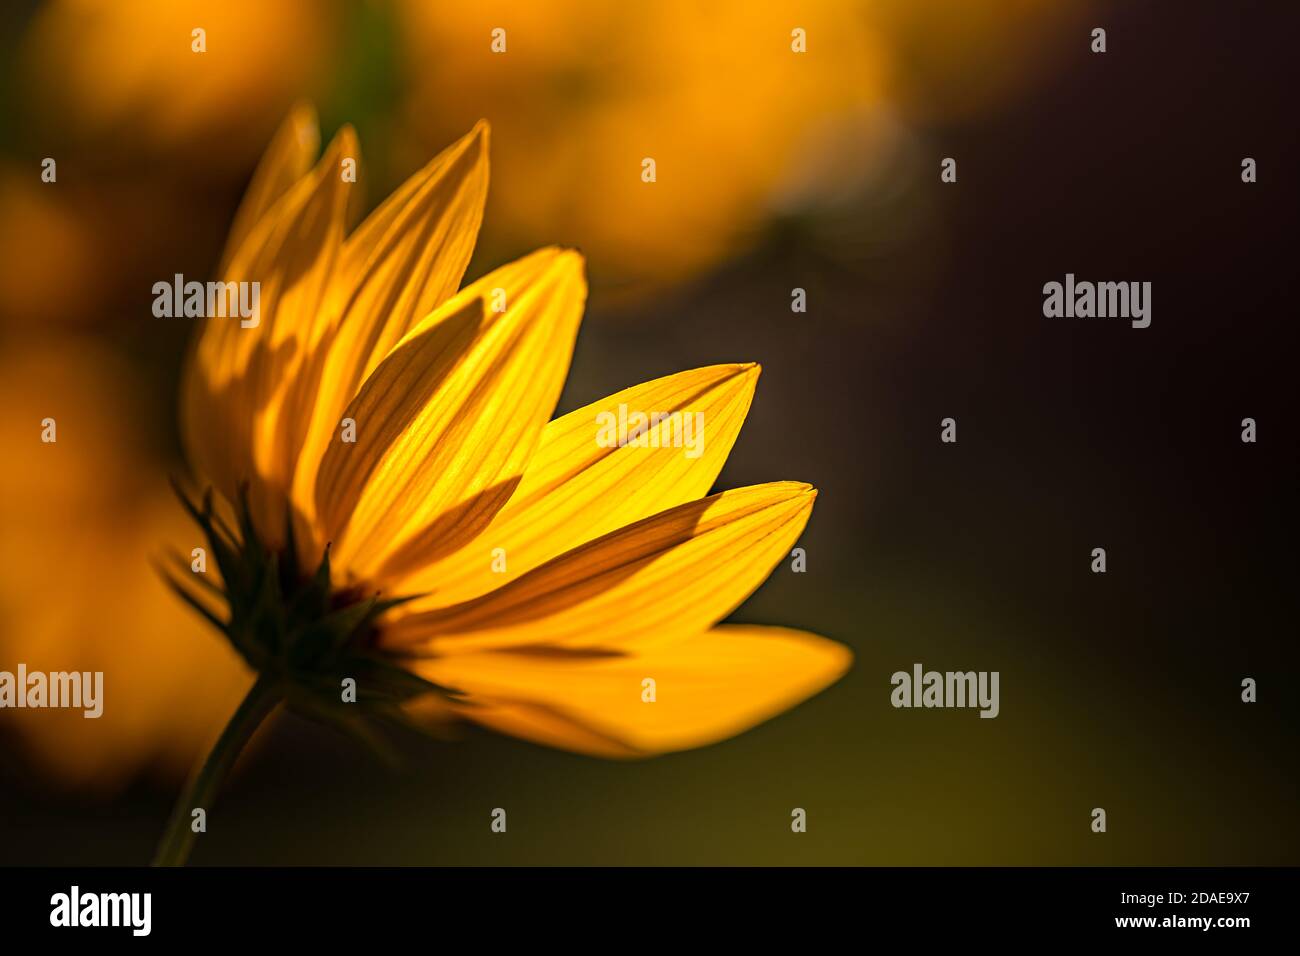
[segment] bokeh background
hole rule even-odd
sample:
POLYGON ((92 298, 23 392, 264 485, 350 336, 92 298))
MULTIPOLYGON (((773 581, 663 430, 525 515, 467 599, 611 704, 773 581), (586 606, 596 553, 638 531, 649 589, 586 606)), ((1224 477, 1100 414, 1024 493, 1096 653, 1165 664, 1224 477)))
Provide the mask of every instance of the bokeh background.
POLYGON ((764 363, 757 400, 719 485, 798 478, 822 489, 805 538, 808 573, 780 569, 734 618, 817 630, 855 648, 855 669, 823 695, 731 742, 640 763, 604 763, 466 729, 457 742, 398 738, 406 766, 392 771, 331 732, 288 715, 264 733, 209 820, 195 863, 1231 864, 1300 862, 1297 789, 1294 265, 1297 198, 1295 8, 1284 3, 901 0, 615 4, 593 2, 65 2, 5 4, 0 64, 0 669, 104 669, 110 707, 99 722, 60 712, 0 711, 0 864, 147 862, 183 775, 233 708, 247 679, 231 652, 165 592, 149 563, 170 542, 188 552, 190 532, 166 491, 166 476, 182 472, 174 396, 189 323, 151 316, 153 281, 212 271, 238 198, 270 133, 296 98, 318 104, 326 137, 345 120, 358 126, 369 205, 483 116, 492 122, 492 185, 473 276, 544 242, 579 246, 593 291, 561 411, 669 372, 726 360, 764 363), (890 708, 889 675, 918 661, 931 668, 1001 671, 1001 716, 890 708), (1041 285, 1064 276, 1154 282, 1152 328, 1041 317, 1041 285), (58 445, 39 444, 39 420, 58 419, 58 445), (488 813, 506 807, 510 833, 490 834, 488 813), (944 416, 958 419, 958 445, 938 442, 944 416), (1239 442, 1242 417, 1258 419, 1259 443, 1239 442), (1108 549, 1108 574, 1088 572, 1094 546, 1108 549), (809 832, 790 833, 790 808, 807 809, 809 832), (940 183, 941 158, 958 159, 958 183, 940 183), (1240 182, 1242 157, 1259 161, 1259 183, 1240 182), (657 158, 658 183, 640 182, 641 157, 657 158), (1259 681, 1259 703, 1240 703, 1244 676, 1259 681), (207 54, 189 52, 192 27, 207 29, 207 54), (1095 26, 1108 30, 1108 53, 1088 51, 1095 26), (57 158, 58 184, 39 181, 45 156, 57 158), (507 54, 490 53, 492 28, 507 29, 507 54), (790 53, 792 28, 807 30, 808 53, 790 53), (790 312, 792 288, 807 290, 808 313, 790 312), (1108 809, 1107 834, 1088 828, 1096 806, 1108 809))

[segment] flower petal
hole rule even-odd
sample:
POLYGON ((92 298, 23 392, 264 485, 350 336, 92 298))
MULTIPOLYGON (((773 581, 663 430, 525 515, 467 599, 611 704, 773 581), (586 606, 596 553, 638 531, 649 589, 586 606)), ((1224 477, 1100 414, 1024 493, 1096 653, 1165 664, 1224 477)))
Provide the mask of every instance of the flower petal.
POLYGON ((393 648, 421 648, 437 654, 456 654, 484 648, 536 646, 617 650, 701 632, 729 614, 763 582, 796 541, 808 519, 817 492, 810 485, 794 482, 775 482, 725 492, 667 510, 566 553, 485 596, 444 609, 418 612, 391 622, 383 631, 382 641, 393 648))
POLYGON ((603 757, 640 757, 706 745, 736 735, 786 710, 838 680, 852 663, 852 652, 844 645, 804 632, 774 627, 736 625, 720 627, 673 643, 628 656, 578 658, 544 653, 488 652, 449 656, 421 662, 415 667, 422 676, 467 694, 462 716, 499 731, 551 746, 603 757), (646 679, 654 680, 654 702, 645 701, 646 679))
POLYGON ((416 327, 373 372, 344 413, 356 423, 356 442, 333 440, 323 457, 316 485, 317 521, 329 541, 342 578, 380 581, 425 564, 463 545, 485 527, 516 487, 563 387, 586 295, 581 255, 547 248, 492 273, 468 287, 416 327), (504 296, 504 312, 491 310, 504 296))
POLYGON ((381 321, 402 329, 367 367, 369 372, 404 333, 457 290, 476 243, 487 195, 489 126, 484 120, 409 178, 367 217, 346 241, 340 261, 340 272, 347 276, 342 290, 350 295, 362 286, 371 286, 370 295, 390 299, 398 314, 381 316, 381 321))
POLYGON ((320 305, 340 246, 349 184, 341 180, 341 160, 358 154, 355 132, 344 126, 314 170, 294 184, 255 225, 233 256, 225 278, 227 282, 256 282, 260 293, 256 325, 242 327, 240 317, 208 317, 195 350, 185 388, 185 431, 193 462, 232 500, 240 482, 251 478, 253 515, 259 529, 272 544, 283 539, 289 481, 315 391, 314 359, 327 330, 320 305))
POLYGON ((409 330, 456 291, 472 254, 482 218, 488 185, 487 126, 482 123, 409 179, 348 238, 341 254, 330 307, 340 319, 324 360, 313 417, 297 463, 294 498, 299 511, 310 519, 314 510, 314 485, 320 460, 338 428, 344 411, 364 381, 409 330))
POLYGON ((276 133, 256 169, 233 221, 218 274, 224 276, 234 256, 256 226, 282 195, 309 170, 320 146, 320 137, 316 112, 309 103, 299 103, 294 106, 276 133))
POLYGON ((675 374, 618 392, 549 423, 517 490, 484 532, 470 546, 474 553, 458 552, 417 571, 398 587, 404 593, 432 593, 430 598, 411 607, 444 607, 485 594, 575 547, 644 518, 707 494, 726 460, 750 407, 760 368, 752 364, 713 366, 675 374), (624 422, 635 413, 677 416, 636 435, 634 421, 613 441, 602 441, 602 421, 619 421, 621 411, 624 422), (504 555, 505 569, 492 559, 495 552, 504 555))

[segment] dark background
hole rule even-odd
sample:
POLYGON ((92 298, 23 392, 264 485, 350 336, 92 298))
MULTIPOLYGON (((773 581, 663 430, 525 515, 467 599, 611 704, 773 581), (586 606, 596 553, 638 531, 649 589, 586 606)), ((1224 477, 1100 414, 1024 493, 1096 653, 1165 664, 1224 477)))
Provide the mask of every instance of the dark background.
MULTIPOLYGON (((668 372, 718 361, 761 361, 758 399, 719 485, 798 478, 822 491, 805 537, 808 573, 779 569, 735 619, 803 627, 852 645, 857 662, 845 680, 794 711, 724 744, 636 764, 599 762, 469 730, 460 744, 402 740, 409 766, 393 773, 326 730, 285 718, 211 814, 223 837, 200 842, 194 863, 1273 864, 1300 862, 1296 752, 1294 231, 1298 206, 1294 4, 1185 2, 1093 5, 1110 45, 1104 57, 1087 52, 1086 30, 1039 41, 1051 66, 1018 100, 979 120, 926 127, 920 146, 891 171, 922 226, 891 238, 864 205, 827 233, 825 223, 782 222, 753 253, 650 303, 614 306, 593 295, 563 409, 668 372), (1000 670, 1001 716, 981 721, 975 711, 891 709, 889 675, 917 662, 938 670, 1000 670), (1070 271, 1080 279, 1153 282, 1152 324, 1042 317, 1042 285, 1070 271), (488 812, 508 808, 509 834, 489 833, 488 812), (808 289, 809 313, 790 314, 791 287, 808 289), (943 156, 958 159, 958 184, 939 183, 943 156), (939 443, 940 419, 958 420, 958 444, 939 443), (790 833, 790 808, 808 809, 808 833, 790 833), (1107 549, 1108 573, 1090 574, 1091 548, 1107 549), (1258 443, 1240 442, 1241 418, 1258 420, 1258 443), (1091 833, 1091 808, 1107 809, 1108 833, 1091 833), (1240 161, 1256 158, 1259 182, 1241 183, 1240 161), (1258 703, 1240 701, 1242 678, 1257 679, 1258 703)), ((17 770, 0 790, 0 859, 8 863, 145 863, 168 811, 173 791, 141 782, 108 800, 68 796, 17 770)))

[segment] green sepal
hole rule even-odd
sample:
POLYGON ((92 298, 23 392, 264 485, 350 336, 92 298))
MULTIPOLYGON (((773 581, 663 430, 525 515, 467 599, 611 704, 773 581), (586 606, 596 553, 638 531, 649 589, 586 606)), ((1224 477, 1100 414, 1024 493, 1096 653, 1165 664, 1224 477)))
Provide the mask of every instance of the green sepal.
MULTIPOLYGON (((225 599, 229 618, 224 621, 169 573, 162 572, 167 584, 224 635, 250 666, 279 685, 291 707, 322 719, 330 713, 335 724, 355 731, 353 715, 394 716, 407 701, 430 692, 454 699, 458 692, 421 678, 401 665, 401 656, 387 654, 376 646, 377 629, 384 613, 420 595, 391 598, 332 589, 329 546, 314 572, 306 576, 299 571, 290 520, 285 549, 274 552, 259 539, 249 511, 247 485, 241 486, 236 507, 238 533, 229 528, 214 510, 211 489, 196 505, 174 480, 173 485, 186 510, 203 531, 222 578, 221 588, 207 579, 196 583, 225 599), (350 677, 356 682, 356 703, 342 702, 343 682, 350 677)), ((188 567, 179 555, 174 556, 180 567, 188 567)))

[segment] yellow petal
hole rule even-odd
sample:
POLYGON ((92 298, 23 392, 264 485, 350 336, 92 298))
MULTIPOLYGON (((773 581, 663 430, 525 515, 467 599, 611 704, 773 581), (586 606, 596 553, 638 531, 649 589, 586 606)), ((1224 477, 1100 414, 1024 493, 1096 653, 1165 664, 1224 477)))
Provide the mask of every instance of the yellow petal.
POLYGON ((473 250, 483 213, 488 184, 487 125, 482 123, 411 178, 369 217, 345 243, 331 292, 331 309, 339 313, 338 327, 325 356, 314 414, 296 466, 295 501, 305 517, 312 518, 316 472, 323 454, 337 431, 345 408, 365 379, 411 328, 456 292, 473 250))
POLYGON ((468 694, 462 715, 494 729, 547 745, 603 757, 638 757, 702 746, 731 737, 794 706, 840 678, 852 663, 848 647, 811 634, 782 628, 741 625, 724 626, 631 656, 587 657, 525 652, 485 652, 421 661, 415 668, 425 677, 468 694), (654 703, 646 702, 647 679, 653 680, 654 703))
POLYGON ((231 260, 226 281, 259 283, 259 309, 255 326, 243 327, 238 316, 206 319, 186 380, 186 432, 194 462, 229 498, 242 480, 251 480, 251 501, 258 528, 273 544, 283 539, 289 481, 316 390, 320 347, 329 329, 320 305, 340 246, 349 184, 342 180, 341 161, 359 154, 353 130, 342 128, 314 171, 294 184, 254 226, 231 260))
POLYGON ((549 423, 517 490, 485 531, 466 549, 417 571, 396 588, 403 593, 431 593, 418 607, 445 607, 483 594, 584 543, 659 512, 706 495, 731 451, 752 400, 760 368, 754 364, 718 365, 675 374, 621 391, 549 423), (656 427, 636 433, 635 413, 676 415, 656 427), (628 423, 623 435, 603 433, 603 424, 621 420, 628 423), (493 558, 497 553, 504 558, 504 568, 493 558))
POLYGON ((411 331, 366 381, 344 415, 356 423, 356 442, 332 440, 323 458, 316 486, 316 506, 321 533, 335 545, 332 555, 342 579, 381 581, 461 547, 486 526, 517 485, 563 386, 586 295, 582 258, 574 252, 546 248, 473 283, 411 331), (504 294, 504 312, 494 312, 498 290, 504 294))
MULTIPOLYGON (((251 476, 251 420, 254 405, 242 380, 250 352, 245 347, 261 333, 240 328, 238 319, 206 319, 187 357, 187 368, 182 387, 182 430, 192 464, 232 501, 238 481, 251 476)), ((282 217, 297 215, 307 194, 304 175, 320 143, 315 114, 309 105, 296 106, 277 132, 257 168, 231 228, 218 276, 231 282, 246 279, 248 264, 264 249, 282 217), (231 274, 236 260, 240 263, 240 275, 231 274)))
POLYGON ((622 651, 703 631, 730 613, 765 580, 799 537, 811 511, 816 493, 809 485, 795 482, 777 482, 733 490, 677 507, 597 539, 543 565, 483 597, 444 609, 417 612, 386 626, 382 641, 397 649, 423 647, 431 653, 455 654, 477 649, 537 645, 565 648, 600 648, 622 651))
MULTIPOLYGON (((488 123, 481 121, 467 134, 410 177, 368 216, 346 241, 338 268, 344 280, 340 290, 347 295, 364 285, 377 286, 379 296, 399 297, 407 315, 392 317, 381 316, 379 320, 403 326, 402 335, 457 290, 476 242, 488 189, 488 123), (394 270, 407 281, 384 284, 394 270)), ((367 374, 400 337, 399 333, 367 368, 367 374)))
POLYGON ((308 171, 319 148, 318 120, 314 109, 309 103, 295 105, 276 133, 254 174, 232 224, 218 274, 224 276, 235 253, 242 245, 257 224, 281 196, 308 171))

